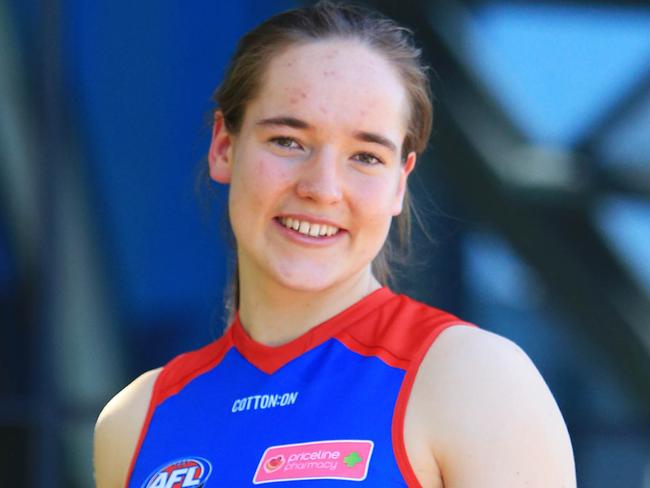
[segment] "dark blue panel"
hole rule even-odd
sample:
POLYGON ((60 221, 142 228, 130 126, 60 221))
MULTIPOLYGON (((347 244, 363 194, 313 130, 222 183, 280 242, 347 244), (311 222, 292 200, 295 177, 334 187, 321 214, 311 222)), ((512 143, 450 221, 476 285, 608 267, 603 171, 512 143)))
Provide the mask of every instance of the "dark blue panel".
POLYGON ((66 3, 63 15, 65 62, 69 74, 71 101, 82 122, 79 131, 85 138, 83 144, 88 154, 88 184, 98 206, 96 213, 102 233, 101 240, 110 255, 114 286, 123 302, 123 310, 129 321, 155 330, 162 322, 174 321, 185 337, 194 330, 206 337, 211 316, 220 316, 221 290, 225 277, 227 250, 222 241, 219 226, 224 210, 225 188, 220 188, 218 197, 209 203, 211 212, 205 217, 194 189, 195 176, 208 148, 210 131, 206 121, 212 106, 210 99, 239 37, 266 16, 290 6, 288 2, 193 2, 191 8, 180 2, 88 2, 77 0, 66 3))

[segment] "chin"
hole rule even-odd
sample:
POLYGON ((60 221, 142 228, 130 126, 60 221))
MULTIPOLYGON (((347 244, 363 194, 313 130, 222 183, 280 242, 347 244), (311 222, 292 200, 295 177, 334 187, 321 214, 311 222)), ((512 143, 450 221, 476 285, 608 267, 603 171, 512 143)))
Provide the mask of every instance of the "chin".
POLYGON ((336 285, 339 281, 335 279, 330 279, 321 275, 319 276, 313 276, 317 273, 311 276, 292 276, 290 277, 284 276, 277 278, 277 282, 283 287, 297 291, 306 292, 318 292, 326 290, 336 285))
POLYGON ((283 272, 279 269, 275 274, 275 280, 283 287, 297 291, 306 292, 320 292, 340 286, 353 281, 357 281, 362 278, 361 274, 367 269, 370 274, 370 266, 364 267, 360 271, 351 272, 343 270, 336 270, 331 266, 319 267, 310 267, 302 269, 297 269, 295 265, 287 272, 283 272))

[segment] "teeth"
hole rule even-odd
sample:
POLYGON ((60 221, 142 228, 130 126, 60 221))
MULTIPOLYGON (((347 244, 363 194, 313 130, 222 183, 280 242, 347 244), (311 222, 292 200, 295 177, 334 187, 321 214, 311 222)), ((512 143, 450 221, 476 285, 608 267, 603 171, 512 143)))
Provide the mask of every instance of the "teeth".
POLYGON ((340 230, 336 227, 330 226, 326 224, 320 224, 312 223, 291 218, 282 217, 280 220, 285 227, 295 230, 301 233, 312 237, 325 236, 333 236, 340 230))

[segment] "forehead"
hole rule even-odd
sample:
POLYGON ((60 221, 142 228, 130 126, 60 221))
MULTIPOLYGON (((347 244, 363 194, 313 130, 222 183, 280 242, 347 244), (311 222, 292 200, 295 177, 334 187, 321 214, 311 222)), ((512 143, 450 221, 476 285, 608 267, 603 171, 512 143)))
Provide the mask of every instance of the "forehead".
POLYGON ((397 69, 378 52, 354 40, 328 40, 312 42, 288 48, 271 60, 265 74, 263 84, 258 95, 249 106, 250 114, 257 118, 273 117, 279 114, 299 117, 314 125, 331 126, 388 132, 395 137, 403 137, 408 115, 408 105, 407 94, 397 69))

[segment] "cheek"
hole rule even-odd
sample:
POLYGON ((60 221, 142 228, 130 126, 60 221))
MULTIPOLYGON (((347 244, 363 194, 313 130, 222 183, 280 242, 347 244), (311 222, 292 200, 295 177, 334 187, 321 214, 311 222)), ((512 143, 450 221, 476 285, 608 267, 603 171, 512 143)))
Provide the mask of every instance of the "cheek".
POLYGON ((369 253, 374 257, 383 246, 388 235, 392 218, 392 197, 395 191, 395 186, 391 180, 381 179, 377 181, 367 181, 357 188, 354 212, 357 216, 357 235, 362 238, 364 251, 369 253))
POLYGON ((251 161, 243 160, 237 161, 234 166, 233 176, 230 186, 230 193, 229 197, 231 210, 231 214, 237 215, 246 214, 249 219, 254 215, 261 216, 265 213, 265 209, 274 202, 274 198, 288 185, 290 175, 286 168, 273 158, 257 157, 251 161))
POLYGON ((357 196, 356 201, 357 211, 363 215, 365 220, 377 224, 382 222, 389 221, 392 215, 391 211, 395 196, 396 190, 396 186, 391 179, 378 178, 370 181, 365 181, 358 185, 355 192, 357 196))

